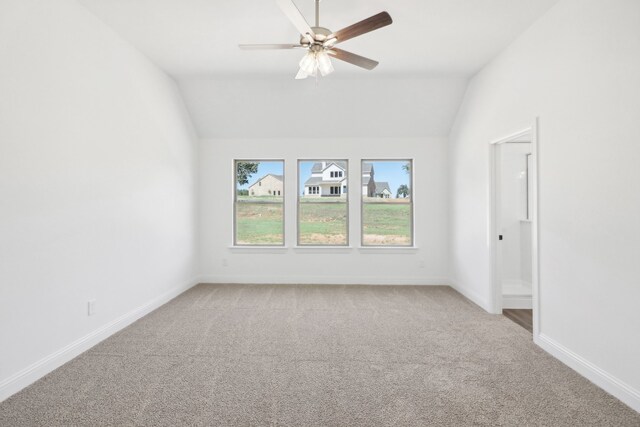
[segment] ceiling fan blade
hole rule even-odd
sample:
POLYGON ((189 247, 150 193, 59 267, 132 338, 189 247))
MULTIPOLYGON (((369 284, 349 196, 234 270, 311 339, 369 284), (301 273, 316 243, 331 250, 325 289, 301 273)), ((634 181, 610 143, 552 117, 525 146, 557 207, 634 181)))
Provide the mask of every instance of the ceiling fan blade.
POLYGON ((292 0, 277 0, 278 5, 282 11, 292 23, 302 36, 307 37, 312 44, 315 39, 315 34, 301 13, 292 0))
POLYGON ((336 32, 328 36, 326 40, 336 39, 337 44, 361 35, 389 25, 393 22, 391 16, 386 12, 382 12, 378 14, 361 21, 336 32))
POLYGON ((288 49, 300 48, 304 46, 293 44, 240 44, 238 48, 245 50, 267 50, 288 49))
POLYGON ((368 70, 372 70, 379 64, 378 62, 341 49, 335 48, 326 51, 337 59, 344 61, 368 70))

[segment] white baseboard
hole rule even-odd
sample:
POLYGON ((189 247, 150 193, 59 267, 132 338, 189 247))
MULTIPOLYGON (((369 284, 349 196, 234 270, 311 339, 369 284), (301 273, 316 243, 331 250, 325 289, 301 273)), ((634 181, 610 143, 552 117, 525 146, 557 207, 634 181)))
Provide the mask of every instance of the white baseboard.
POLYGON ((532 296, 518 295, 503 295, 502 300, 502 309, 532 309, 532 296))
POLYGON ((492 314, 492 308, 490 303, 484 298, 475 292, 452 281, 449 281, 449 285, 455 290, 480 307, 486 311, 492 314))
POLYGON ((533 339, 540 347, 589 380, 630 407, 635 411, 640 412, 640 391, 635 389, 617 378, 598 367, 544 334, 541 334, 533 339))
POLYGON ((89 349, 100 342, 134 322, 199 283, 199 278, 195 278, 187 283, 177 286, 161 295, 110 322, 38 361, 0 382, 0 402, 6 399, 89 349))
POLYGON ((223 284, 304 284, 339 285, 425 285, 429 286, 438 285, 448 285, 450 281, 446 278, 427 278, 405 277, 363 276, 315 276, 311 275, 297 276, 285 275, 281 276, 227 275, 229 276, 217 275, 205 275, 200 278, 202 283, 223 284))

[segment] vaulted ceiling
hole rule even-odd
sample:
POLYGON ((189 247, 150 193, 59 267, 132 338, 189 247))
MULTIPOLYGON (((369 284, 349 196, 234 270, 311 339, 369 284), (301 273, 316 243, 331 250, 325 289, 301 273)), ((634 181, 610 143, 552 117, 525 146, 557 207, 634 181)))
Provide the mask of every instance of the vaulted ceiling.
MULTIPOLYGON (((261 52, 239 51, 238 43, 295 43, 300 37, 273 0, 79 0, 87 7, 171 75, 247 73, 293 73, 301 55, 299 51, 261 52)), ((335 31, 383 10, 388 11, 395 22, 391 26, 346 42, 342 48, 381 61, 376 73, 417 73, 471 75, 506 46, 558 0, 321 0, 321 24, 335 31)), ((309 22, 313 22, 314 0, 294 0, 309 22)), ((346 64, 338 64, 340 72, 359 74, 365 72, 346 64)))
MULTIPOLYGON (((558 0, 321 0, 321 25, 335 31, 384 10, 388 11, 394 20, 394 24, 339 45, 343 49, 380 61, 378 68, 369 72, 334 59, 336 73, 323 80, 315 88, 313 82, 293 80, 302 54, 301 50, 277 51, 241 51, 237 45, 241 43, 296 43, 299 39, 297 32, 273 0, 78 0, 92 12, 179 82, 189 109, 202 136, 247 136, 247 128, 232 128, 231 124, 250 113, 268 115, 274 120, 258 119, 253 133, 265 136, 278 136, 313 132, 307 127, 292 122, 307 118, 310 111, 326 111, 341 136, 379 134, 416 136, 427 135, 447 135, 468 79, 507 46, 558 0), (303 97, 312 100, 306 113, 302 113, 303 97), (349 78, 354 84, 344 83, 349 78)), ((314 0, 293 0, 309 22, 313 22, 314 0)))

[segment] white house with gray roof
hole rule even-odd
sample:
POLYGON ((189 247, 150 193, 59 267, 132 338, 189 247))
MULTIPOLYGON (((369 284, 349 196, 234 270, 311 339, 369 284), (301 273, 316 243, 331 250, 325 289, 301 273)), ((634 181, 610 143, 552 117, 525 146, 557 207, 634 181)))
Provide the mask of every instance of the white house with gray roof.
POLYGON ((347 192, 347 163, 343 161, 336 161, 326 162, 315 162, 311 170, 311 175, 304 185, 304 196, 309 197, 344 197, 347 192))
MULTIPOLYGON (((304 184, 304 197, 344 197, 348 192, 347 161, 324 161, 314 163, 311 170, 311 175, 304 184)), ((362 194, 368 196, 372 197, 375 191, 375 183, 373 180, 373 166, 369 163, 364 163, 362 174, 362 194)))

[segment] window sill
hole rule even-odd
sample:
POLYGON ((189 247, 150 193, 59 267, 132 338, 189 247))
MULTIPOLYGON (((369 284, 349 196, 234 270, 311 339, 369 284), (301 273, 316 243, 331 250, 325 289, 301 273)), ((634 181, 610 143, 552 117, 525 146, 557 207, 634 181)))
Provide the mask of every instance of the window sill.
POLYGON ((420 249, 417 247, 392 247, 374 246, 369 247, 358 247, 358 251, 361 253, 382 254, 392 254, 413 253, 417 253, 420 249))
MULTIPOLYGON (((359 247, 355 248, 351 246, 293 246, 293 251, 297 253, 305 253, 309 254, 320 253, 351 253, 356 248, 360 253, 381 254, 389 254, 418 253, 419 247, 385 247, 381 246, 363 247, 359 247)), ((287 252, 290 248, 283 246, 229 246, 228 250, 233 253, 272 253, 279 254, 287 252)))
POLYGON ((284 253, 290 249, 284 246, 229 246, 228 250, 233 253, 275 253, 279 254, 284 253))
POLYGON ((349 246, 296 246, 292 249, 298 253, 349 253, 353 251, 353 247, 349 246))

